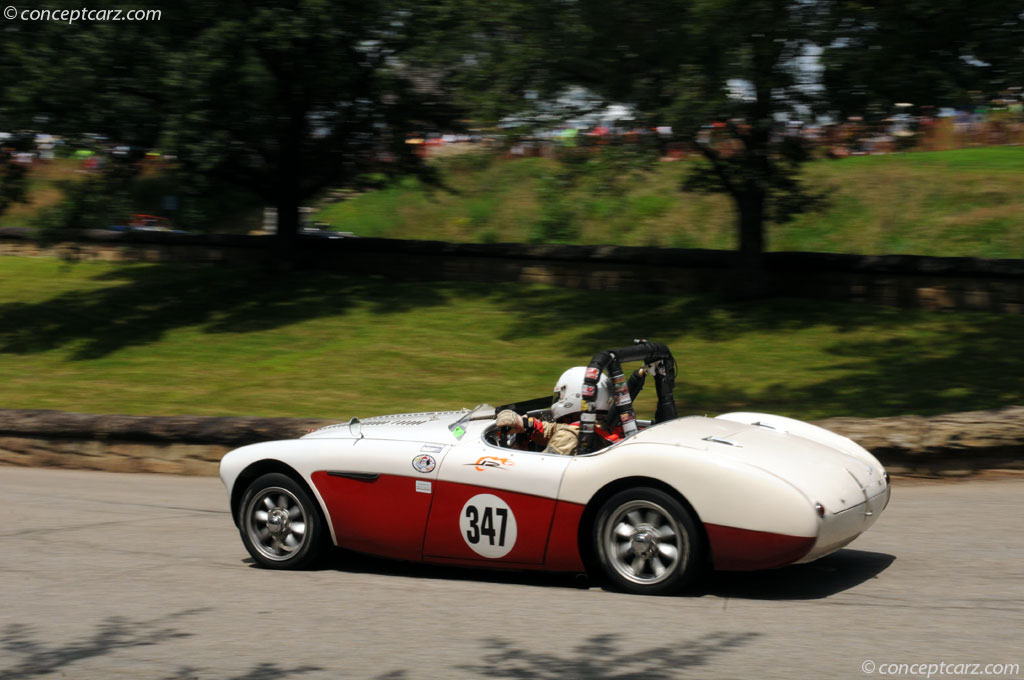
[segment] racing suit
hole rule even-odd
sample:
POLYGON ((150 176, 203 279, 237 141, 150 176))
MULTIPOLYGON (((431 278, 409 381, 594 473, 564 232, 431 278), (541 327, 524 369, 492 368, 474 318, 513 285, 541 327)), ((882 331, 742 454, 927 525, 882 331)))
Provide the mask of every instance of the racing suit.
MULTIPOLYGON (((524 423, 524 429, 538 444, 548 442, 542 452, 564 455, 572 455, 576 452, 579 436, 579 422, 568 424, 542 421, 534 418, 525 418, 524 423)), ((595 431, 610 444, 621 440, 622 436, 621 428, 616 428, 617 432, 610 433, 598 426, 595 431)))

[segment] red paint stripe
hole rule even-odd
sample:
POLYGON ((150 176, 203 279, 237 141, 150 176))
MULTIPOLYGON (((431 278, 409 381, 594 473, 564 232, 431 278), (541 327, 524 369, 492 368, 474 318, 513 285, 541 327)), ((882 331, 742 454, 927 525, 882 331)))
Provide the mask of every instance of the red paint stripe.
POLYGON ((715 569, 726 571, 743 571, 774 568, 794 563, 806 555, 813 548, 817 537, 801 537, 767 532, 747 530, 712 524, 705 524, 715 569))

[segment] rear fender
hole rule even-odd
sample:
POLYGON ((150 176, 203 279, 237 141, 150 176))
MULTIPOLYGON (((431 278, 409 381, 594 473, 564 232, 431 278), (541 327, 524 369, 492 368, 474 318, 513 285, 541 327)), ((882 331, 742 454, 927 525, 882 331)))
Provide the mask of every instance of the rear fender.
POLYGON ((852 440, 836 433, 810 423, 778 415, 748 412, 735 412, 719 415, 716 419, 724 420, 744 424, 761 426, 800 437, 831 447, 849 455, 872 467, 884 469, 876 457, 852 440))

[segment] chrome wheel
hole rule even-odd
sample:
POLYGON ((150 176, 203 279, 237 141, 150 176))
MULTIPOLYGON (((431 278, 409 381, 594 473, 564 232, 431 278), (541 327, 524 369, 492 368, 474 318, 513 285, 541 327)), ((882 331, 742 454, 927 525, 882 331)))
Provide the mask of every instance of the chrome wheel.
POLYGON ((687 535, 668 511, 657 503, 646 500, 633 500, 619 507, 611 514, 605 530, 605 552, 612 567, 626 580, 641 585, 655 585, 673 576, 680 564, 686 564, 689 556, 689 543, 687 535))
POLYGON ((307 534, 308 519, 300 501, 292 491, 278 486, 274 486, 261 489, 250 497, 243 514, 246 532, 252 546, 265 559, 276 562, 284 562, 298 555, 308 539, 307 534))
POLYGON ((593 545, 599 565, 611 587, 636 594, 661 595, 676 592, 695 579, 707 564, 705 541, 694 512, 685 506, 683 501, 662 489, 647 487, 635 487, 618 492, 603 503, 592 526, 593 545))

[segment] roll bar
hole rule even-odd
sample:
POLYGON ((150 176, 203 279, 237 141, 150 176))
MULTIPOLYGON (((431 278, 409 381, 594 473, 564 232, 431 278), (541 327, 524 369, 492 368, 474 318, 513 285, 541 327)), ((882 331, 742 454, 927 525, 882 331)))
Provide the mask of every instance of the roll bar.
POLYGON ((597 352, 587 367, 581 392, 582 402, 578 456, 592 451, 595 438, 597 384, 602 372, 607 372, 613 383, 613 399, 620 417, 624 434, 627 437, 637 432, 635 412, 621 365, 623 362, 642 361, 646 365, 658 364, 654 376, 658 399, 655 422, 661 422, 677 418, 677 413, 673 394, 675 375, 675 361, 667 345, 638 339, 630 346, 597 352))

